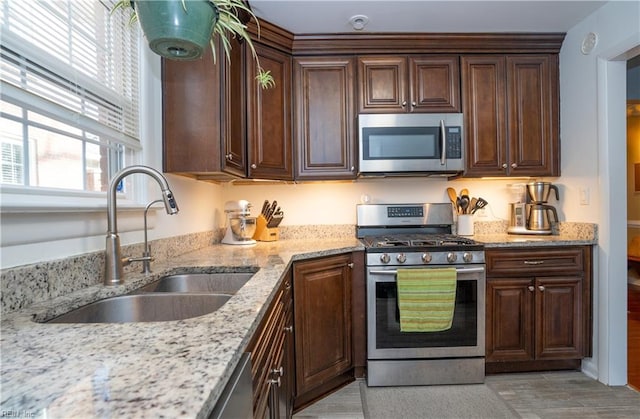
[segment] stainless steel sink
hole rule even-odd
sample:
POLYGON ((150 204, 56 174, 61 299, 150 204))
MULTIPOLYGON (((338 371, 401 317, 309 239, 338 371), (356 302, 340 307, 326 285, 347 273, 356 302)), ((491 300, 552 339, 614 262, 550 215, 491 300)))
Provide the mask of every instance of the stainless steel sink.
POLYGON ((252 272, 215 272, 217 273, 199 274, 179 274, 167 276, 136 291, 136 293, 141 292, 147 292, 162 293, 166 292, 175 293, 213 293, 234 294, 256 273, 252 272))
POLYGON ((142 294, 118 296, 95 302, 79 308, 51 320, 47 323, 114 323, 167 321, 187 319, 204 315, 215 311, 224 305, 232 296, 227 294, 197 294, 175 293, 163 293, 161 294, 142 294))

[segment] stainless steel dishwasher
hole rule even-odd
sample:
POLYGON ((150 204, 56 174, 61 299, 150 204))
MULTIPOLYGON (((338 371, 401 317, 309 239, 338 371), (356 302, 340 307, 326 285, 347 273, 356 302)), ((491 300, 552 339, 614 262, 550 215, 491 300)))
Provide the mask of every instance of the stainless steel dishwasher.
POLYGON ((211 419, 236 418, 240 419, 244 418, 249 419, 253 418, 253 404, 252 381, 250 353, 244 353, 240 361, 229 380, 228 384, 223 391, 213 411, 209 417, 211 419))

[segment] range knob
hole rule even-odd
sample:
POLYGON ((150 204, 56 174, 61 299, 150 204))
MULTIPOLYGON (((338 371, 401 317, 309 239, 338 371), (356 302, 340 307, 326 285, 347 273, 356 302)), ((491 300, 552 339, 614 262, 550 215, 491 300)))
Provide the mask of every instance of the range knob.
POLYGON ((432 260, 432 256, 431 254, 427 252, 428 253, 423 253, 421 258, 424 264, 425 263, 430 263, 432 260))
POLYGON ((447 253, 447 261, 450 263, 452 263, 456 261, 457 259, 457 254, 452 252, 448 252, 450 253, 447 253))
POLYGON ((405 263, 406 261, 406 255, 403 253, 399 253, 396 258, 399 263, 405 263))
POLYGON ((467 262, 471 262, 473 259, 473 254, 470 252, 464 252, 463 257, 463 261, 469 263, 467 262))
POLYGON ((380 256, 380 261, 385 264, 390 262, 390 256, 387 254, 385 253, 380 256))

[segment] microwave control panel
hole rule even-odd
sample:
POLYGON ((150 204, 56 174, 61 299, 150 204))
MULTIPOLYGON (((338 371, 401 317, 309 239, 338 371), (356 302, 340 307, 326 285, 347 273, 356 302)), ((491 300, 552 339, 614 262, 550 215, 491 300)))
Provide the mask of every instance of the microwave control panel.
POLYGON ((461 127, 446 127, 446 134, 447 138, 446 142, 447 146, 446 153, 447 158, 454 159, 462 159, 462 144, 461 127))

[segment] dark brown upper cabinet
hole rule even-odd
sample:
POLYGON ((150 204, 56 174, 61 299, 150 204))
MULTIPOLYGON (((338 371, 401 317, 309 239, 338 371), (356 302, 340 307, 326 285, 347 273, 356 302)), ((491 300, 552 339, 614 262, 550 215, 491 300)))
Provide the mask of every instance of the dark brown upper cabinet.
POLYGON ((265 89, 261 88, 256 79, 258 71, 257 65, 247 48, 246 54, 247 72, 247 139, 249 168, 248 169, 248 178, 283 180, 293 180, 293 160, 291 128, 291 82, 292 78, 291 69, 291 55, 269 47, 256 43, 255 48, 260 64, 265 71, 270 71, 275 81, 275 86, 265 89))
POLYGON ((382 55, 378 56, 358 56, 359 98, 359 113, 393 113, 416 112, 431 113, 444 112, 460 112, 460 82, 459 59, 458 55, 428 55, 406 56, 382 55))
POLYGON ((163 167, 165 172, 217 172, 224 176, 227 169, 225 165, 223 143, 221 129, 222 91, 220 67, 213 63, 211 52, 207 51, 202 59, 193 61, 182 61, 162 60, 163 98, 163 167))
POLYGON ((356 177, 357 144, 355 140, 354 91, 355 59, 351 57, 305 57, 294 59, 294 79, 295 115, 294 119, 296 154, 296 171, 295 178, 299 180, 352 179, 356 177))
POLYGON ((520 55, 481 55, 465 56, 461 57, 462 87, 467 147, 467 165, 465 177, 494 176, 560 176, 558 60, 557 54, 524 54, 520 55))

